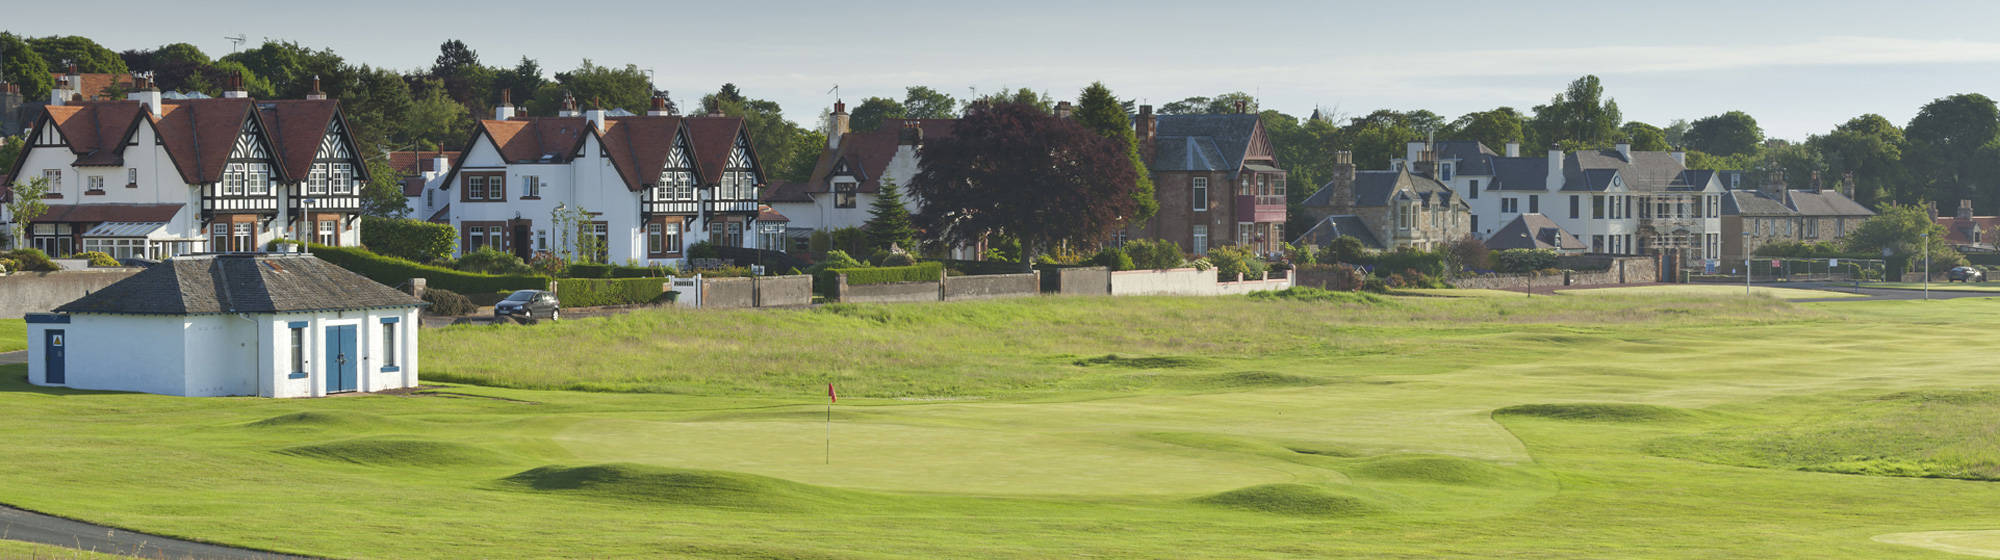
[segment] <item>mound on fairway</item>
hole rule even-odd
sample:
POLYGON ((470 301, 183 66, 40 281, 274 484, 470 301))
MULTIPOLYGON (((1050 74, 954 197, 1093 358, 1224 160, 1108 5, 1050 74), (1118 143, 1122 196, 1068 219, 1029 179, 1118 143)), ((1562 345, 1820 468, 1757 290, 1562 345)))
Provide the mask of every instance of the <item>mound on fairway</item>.
POLYGON ((1349 474, 1356 477, 1389 481, 1430 483, 1490 487, 1513 487, 1533 484, 1534 477, 1518 470, 1460 457, 1429 455, 1399 455, 1370 459, 1349 470, 1349 474))
POLYGON ((1698 434, 1663 438, 1648 442, 1645 449, 1652 454, 1721 464, 1856 475, 2000 481, 2000 433, 1992 429, 1995 406, 2000 403, 2000 391, 1919 391, 1860 398, 1812 399, 1778 399, 1759 404, 1758 411, 1783 410, 1807 421, 1749 423, 1698 434))
POLYGON ((1504 407, 1494 411, 1494 416, 1512 416, 1535 417, 1560 420, 1625 423, 1660 422, 1692 419, 1692 415, 1683 410, 1663 406, 1616 403, 1568 403, 1564 404, 1533 404, 1504 407))
POLYGON ((772 511, 810 510, 828 504, 851 504, 867 499, 864 493, 820 487, 776 478, 732 472, 682 469, 626 463, 614 463, 574 467, 553 465, 536 468, 502 479, 502 485, 517 490, 645 503, 772 511))
POLYGON ((1157 356, 1139 357, 1121 356, 1114 354, 1076 360, 1074 364, 1080 366, 1108 366, 1139 369, 1163 369, 1195 367, 1205 364, 1206 360, 1200 358, 1179 356, 1157 356))
POLYGON ((277 416, 248 423, 245 427, 265 429, 320 429, 337 428, 350 429, 388 426, 394 423, 386 418, 370 414, 349 412, 325 412, 307 411, 277 416))
POLYGON ((277 450, 282 454, 308 458, 373 466, 402 467, 438 467, 499 464, 505 461, 500 455, 483 448, 465 444, 425 439, 388 437, 384 438, 366 438, 298 446, 277 450))
POLYGON ((1347 517, 1365 515, 1387 510, 1385 506, 1369 499, 1330 488, 1302 484, 1280 483, 1248 487, 1197 498, 1196 503, 1266 513, 1306 517, 1347 517))

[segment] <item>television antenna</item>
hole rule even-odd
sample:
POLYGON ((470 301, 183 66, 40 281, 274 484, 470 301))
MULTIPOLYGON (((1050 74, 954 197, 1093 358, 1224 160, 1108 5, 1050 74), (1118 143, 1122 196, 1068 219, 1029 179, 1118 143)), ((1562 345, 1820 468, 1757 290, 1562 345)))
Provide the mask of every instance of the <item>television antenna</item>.
POLYGON ((232 53, 237 52, 240 48, 247 40, 247 36, 239 33, 239 34, 232 36, 225 36, 224 38, 232 42, 232 53))

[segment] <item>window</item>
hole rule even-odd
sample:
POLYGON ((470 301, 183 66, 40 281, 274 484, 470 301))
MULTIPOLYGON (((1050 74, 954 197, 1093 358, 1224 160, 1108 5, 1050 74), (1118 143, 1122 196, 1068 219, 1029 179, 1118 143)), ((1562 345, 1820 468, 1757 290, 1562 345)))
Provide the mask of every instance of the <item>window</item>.
POLYGON ((1470 230, 1475 233, 1479 231, 1479 216, 1476 214, 1472 214, 1470 217, 1470 230))
POLYGON ((1580 216, 1580 196, 1576 195, 1569 195, 1569 208, 1568 217, 1571 219, 1578 219, 1580 216))
POLYGON ((463 201, 505 201, 504 175, 486 172, 486 174, 468 175, 464 178, 465 190, 463 197, 463 201))
POLYGON ((1593 235, 1592 246, 1592 252, 1597 253, 1603 253, 1605 248, 1605 235, 1593 235))
POLYGON ((87 182, 88 190, 93 191, 102 191, 104 187, 104 177, 102 176, 93 175, 87 178, 87 182))
POLYGON ((1539 213, 1539 195, 1528 195, 1528 213, 1539 213))
POLYGON ((539 176, 530 175, 523 177, 522 192, 521 197, 525 199, 536 199, 540 198, 540 185, 539 176))
MULTIPOLYGON (((608 256, 608 225, 604 222, 593 222, 585 226, 587 235, 594 239, 595 249, 594 261, 600 263, 607 262, 608 256)), ((496 236, 499 228, 494 227, 496 236)))
POLYGON ((1442 163, 1440 166, 1440 181, 1449 181, 1453 179, 1454 173, 1453 175, 1454 165, 1451 163, 1442 163))
POLYGON ((232 231, 232 251, 244 252, 254 250, 255 242, 254 244, 253 224, 249 222, 238 222, 233 224, 232 231))
POLYGON ((396 322, 384 322, 382 326, 382 342, 384 358, 381 363, 385 370, 390 370, 398 367, 397 347, 399 341, 396 336, 396 322))
POLYGON ((126 185, 127 188, 137 188, 138 170, 135 168, 127 168, 127 175, 128 181, 126 185))
POLYGON ((115 258, 149 258, 148 243, 145 238, 103 238, 93 237, 83 239, 83 250, 103 252, 115 258))
POLYGON ((1191 195, 1191 202, 1193 211, 1201 212, 1208 210, 1208 178, 1204 177, 1195 177, 1191 179, 1192 190, 1191 195))
POLYGON ((547 230, 543 229, 539 229, 534 232, 536 250, 540 251, 544 251, 548 250, 548 241, 547 230))
POLYGON ((1249 174, 1244 174, 1240 179, 1237 194, 1240 195, 1251 195, 1255 193, 1252 190, 1252 176, 1249 174))
POLYGON ((317 221, 317 225, 315 238, 315 243, 327 246, 338 246, 339 235, 338 234, 338 223, 336 219, 324 219, 317 221))
POLYGON ((51 256, 67 256, 74 253, 72 225, 65 223, 36 223, 34 227, 31 242, 33 247, 51 256))
POLYGON ((1479 180, 1473 179, 1468 181, 1468 192, 1469 198, 1477 199, 1479 196, 1480 187, 1479 180))
POLYGON ((1593 196, 1592 199, 1593 204, 1592 213, 1592 219, 1603 219, 1605 216, 1605 201, 1603 197, 1593 196))
POLYGON ((470 176, 466 178, 466 196, 468 200, 483 200, 485 197, 484 177, 480 176, 470 176))
POLYGON ((1194 225, 1192 228, 1192 253, 1196 255, 1205 255, 1208 249, 1209 241, 1207 225, 1194 225))
POLYGON ((352 164, 333 164, 331 171, 330 193, 335 195, 348 194, 353 194, 353 169, 352 164))
POLYGON ((1519 206, 1518 204, 1519 200, 1515 197, 1504 197, 1501 202, 1501 211, 1504 213, 1517 213, 1519 206))
POLYGON ((50 193, 60 193, 62 185, 62 172, 58 169, 44 169, 42 174, 47 180, 47 188, 50 193))
POLYGON ((1243 245, 1250 244, 1253 240, 1253 224, 1249 223, 1239 223, 1237 233, 1236 244, 1243 245))
POLYGON ((664 231, 663 224, 657 223, 649 223, 646 227, 646 235, 648 247, 648 252, 655 255, 664 253, 664 231))
POLYGON ((834 185, 834 191, 835 195, 834 200, 836 208, 855 208, 857 195, 857 183, 851 182, 836 182, 834 185))
POLYGON ((682 224, 678 222, 673 222, 665 224, 665 233, 664 242, 668 250, 666 252, 675 254, 680 253, 683 246, 682 237, 682 224))
POLYGON ((291 339, 291 372, 301 374, 306 371, 305 356, 305 327, 291 327, 290 331, 291 339))
POLYGON ((484 227, 469 225, 465 227, 467 239, 464 250, 465 253, 475 252, 486 246, 484 227))
POLYGON ((248 194, 252 195, 265 196, 272 194, 271 174, 269 166, 265 164, 248 164, 246 172, 246 181, 248 194))
POLYGON ((227 196, 240 196, 244 194, 244 170, 245 164, 238 163, 226 164, 223 180, 223 194, 227 196))
POLYGON ((212 225, 210 229, 210 238, 211 252, 228 252, 230 224, 218 222, 212 225))
POLYGON ((309 173, 307 184, 307 195, 324 195, 328 193, 328 164, 322 163, 315 163, 312 167, 309 173))
POLYGON ((1262 196, 1271 194, 1270 189, 1269 175, 1259 175, 1257 178, 1258 189, 1256 194, 1262 196))
POLYGON ((1272 195, 1277 196, 1284 196, 1287 194, 1286 185, 1286 179, 1283 177, 1278 177, 1273 179, 1273 184, 1272 195))
POLYGON ((785 251, 789 249, 786 236, 787 227, 785 223, 779 222, 763 223, 758 224, 759 238, 759 248, 768 250, 785 251))

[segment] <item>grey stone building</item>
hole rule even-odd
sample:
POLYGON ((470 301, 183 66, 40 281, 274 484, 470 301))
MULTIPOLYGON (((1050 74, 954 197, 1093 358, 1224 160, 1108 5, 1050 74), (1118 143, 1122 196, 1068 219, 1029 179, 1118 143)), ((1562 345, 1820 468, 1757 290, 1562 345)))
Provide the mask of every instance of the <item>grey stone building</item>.
POLYGON ((1437 162, 1434 156, 1420 160, 1410 167, 1384 171, 1356 171, 1349 151, 1336 152, 1333 179, 1305 200, 1301 206, 1315 223, 1297 242, 1309 243, 1331 231, 1337 231, 1369 241, 1378 249, 1413 248, 1423 250, 1434 250, 1471 234, 1471 209, 1450 187, 1436 179, 1437 162), (1367 236, 1353 234, 1356 221, 1367 231, 1367 236))

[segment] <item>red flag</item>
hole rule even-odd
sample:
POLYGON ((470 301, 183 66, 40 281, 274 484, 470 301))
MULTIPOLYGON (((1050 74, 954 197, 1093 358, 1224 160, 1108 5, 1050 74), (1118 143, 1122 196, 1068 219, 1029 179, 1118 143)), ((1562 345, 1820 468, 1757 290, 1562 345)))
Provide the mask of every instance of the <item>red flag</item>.
POLYGON ((828 386, 828 395, 831 403, 837 402, 837 395, 834 388, 833 384, 829 383, 828 386))

